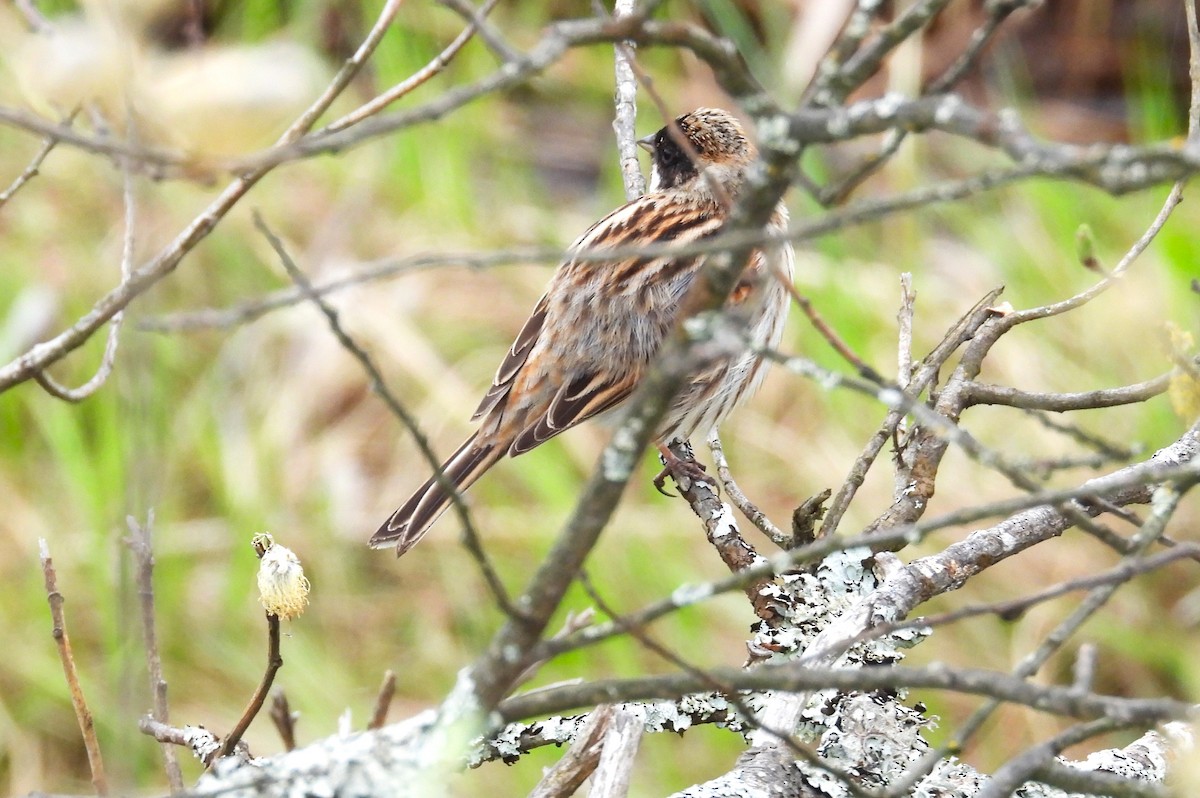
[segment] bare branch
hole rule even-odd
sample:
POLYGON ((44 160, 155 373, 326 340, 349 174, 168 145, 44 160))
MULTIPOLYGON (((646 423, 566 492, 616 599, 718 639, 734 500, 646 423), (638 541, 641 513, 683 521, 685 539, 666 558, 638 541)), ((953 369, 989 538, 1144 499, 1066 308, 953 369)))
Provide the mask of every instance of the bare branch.
POLYGON ((615 710, 603 737, 602 746, 589 791, 589 798, 625 798, 629 792, 631 773, 645 724, 644 712, 637 707, 619 706, 615 710))
POLYGON ((280 651, 280 621, 278 616, 268 611, 266 617, 268 628, 268 643, 267 666, 259 685, 232 731, 222 742, 220 748, 215 753, 215 758, 226 757, 233 753, 249 725, 257 715, 265 701, 276 674, 283 663, 280 651))
POLYGON ((144 169, 154 168, 154 176, 181 176, 195 174, 196 166, 191 157, 177 150, 127 142, 116 138, 85 133, 75 129, 68 122, 55 122, 32 113, 15 108, 0 106, 0 123, 91 153, 108 156, 116 160, 124 159, 144 169))
POLYGON ((1042 0, 993 0, 984 4, 988 16, 984 23, 972 33, 971 39, 955 61, 943 73, 928 84, 921 92, 926 95, 942 93, 948 91, 958 84, 970 69, 974 67, 986 46, 990 43, 1002 24, 1015 12, 1024 8, 1032 8, 1040 4, 1042 0))
POLYGON ((744 493, 734 480, 719 437, 715 430, 707 442, 722 486, 729 501, 758 529, 780 548, 784 549, 791 548, 792 536, 785 533, 771 522, 764 512, 755 505, 744 493))
MULTIPOLYGON (((938 376, 942 367, 959 347, 972 338, 976 333, 994 314, 992 306, 1000 294, 1000 289, 996 289, 983 297, 950 329, 938 346, 923 359, 915 375, 903 377, 908 380, 904 390, 909 396, 918 397, 930 387, 938 376)), ((883 423, 856 460, 833 500, 820 530, 822 536, 832 535, 836 532, 844 515, 871 467, 886 443, 894 437, 906 411, 902 408, 892 408, 888 412, 883 423)))
POLYGON ((839 102, 860 86, 879 69, 885 57, 917 31, 925 27, 933 17, 949 4, 950 0, 921 0, 908 7, 878 33, 871 42, 847 59, 844 65, 824 81, 828 93, 818 92, 815 98, 817 103, 828 104, 839 102))
MULTIPOLYGON (((154 559, 151 538, 155 515, 151 509, 144 525, 131 516, 126 519, 130 535, 124 542, 133 554, 137 567, 136 571, 143 635, 153 707, 150 717, 154 721, 165 725, 169 723, 168 686, 164 676, 158 644, 155 616, 155 604, 153 584, 154 559)), ((182 774, 173 746, 163 742, 162 747, 167 778, 172 794, 184 791, 182 774)))
POLYGON ((478 12, 478 16, 473 15, 468 25, 451 43, 428 64, 408 78, 350 113, 322 128, 318 133, 332 133, 355 125, 365 119, 378 113, 389 105, 408 94, 441 72, 476 33, 479 23, 495 6, 498 0, 488 0, 478 12))
POLYGON ((1144 382, 1113 389, 1068 393, 1044 393, 1023 391, 1019 389, 971 381, 966 388, 968 405, 1000 405, 1040 411, 1061 412, 1109 407, 1141 403, 1166 391, 1172 375, 1168 373, 1144 382))
MULTIPOLYGON (((983 787, 975 798, 1007 798, 1012 795, 1027 781, 1043 768, 1054 763, 1057 756, 1068 747, 1116 729, 1121 726, 1106 718, 1102 718, 1088 723, 1076 725, 1015 757, 1004 764, 983 787)), ((1079 771, 1069 767, 1064 769, 1079 771)))
MULTIPOLYGON (((190 748, 197 760, 206 764, 214 761, 217 753, 220 749, 221 743, 218 737, 203 727, 191 726, 176 728, 155 720, 148 715, 139 720, 139 730, 159 742, 190 748)), ((238 748, 238 754, 245 756, 244 744, 238 748)))
POLYGON ((368 729, 379 729, 386 723, 387 715, 395 693, 396 685, 396 673, 390 669, 385 672, 382 684, 378 692, 370 720, 367 725, 368 729))
POLYGON ((1002 672, 935 665, 923 668, 889 667, 865 668, 817 668, 802 662, 768 663, 751 670, 725 668, 708 670, 705 680, 687 673, 606 680, 546 689, 504 700, 497 709, 507 721, 535 717, 602 702, 605 697, 632 700, 672 698, 704 690, 706 681, 713 679, 738 690, 775 690, 788 693, 805 693, 827 689, 842 691, 888 690, 902 687, 942 690, 989 697, 1062 716, 1083 719, 1104 718, 1123 725, 1151 726, 1165 720, 1194 718, 1198 710, 1187 702, 1163 698, 1136 699, 1079 692, 1071 687, 1037 685, 1002 672))
POLYGON ((1010 327, 1033 320, 1045 318, 1063 313, 1085 304, 1109 289, 1119 282, 1127 270, 1154 240, 1182 199, 1183 181, 1179 181, 1172 187, 1160 211, 1147 229, 1131 247, 1108 275, 1088 289, 1066 300, 1040 307, 1012 313, 1005 320, 1006 325, 1010 327))
POLYGON ((388 408, 407 430, 446 491, 462 526, 464 542, 475 560, 498 605, 512 618, 520 614, 511 601, 504 586, 483 547, 460 491, 452 484, 441 469, 441 462, 412 414, 387 386, 386 382, 373 360, 345 330, 335 309, 315 293, 307 277, 294 262, 281 241, 267 226, 259 214, 254 212, 255 225, 267 240, 296 286, 311 300, 325 317, 333 334, 339 343, 361 365, 369 380, 372 391, 380 397, 388 408))
POLYGON ((346 60, 319 97, 295 121, 280 138, 280 144, 288 144, 296 141, 306 134, 320 117, 341 94, 369 59, 390 26, 403 0, 386 0, 375 22, 362 42, 353 54, 346 60))
MULTIPOLYGON (((1016 678, 1025 679, 1035 674, 1096 611, 1106 604, 1123 582, 1112 582, 1093 588, 1075 610, 1052 630, 1030 654, 1023 658, 1014 671, 1016 678)), ((933 768, 937 761, 951 751, 960 750, 1001 704, 994 696, 957 728, 951 742, 930 752, 910 771, 909 777, 892 786, 888 793, 897 796, 905 795, 907 786, 913 785, 933 768)), ((1154 514, 1134 536, 1134 549, 1129 558, 1138 558, 1163 532, 1167 522, 1173 514, 1184 491, 1198 480, 1192 479, 1181 485, 1166 483, 1155 489, 1154 514)), ((1105 715, 1110 721, 1121 716, 1105 715)))
POLYGON ((569 749, 555 765, 549 768, 528 798, 570 798, 596 769, 603 747, 606 733, 613 717, 615 709, 612 705, 600 705, 590 712, 577 732, 569 749))
POLYGON ((746 586, 757 579, 786 573, 800 564, 818 561, 833 553, 859 547, 905 541, 916 542, 935 531, 987 518, 1008 516, 1001 524, 975 531, 938 554, 916 560, 890 576, 861 611, 847 612, 837 627, 830 629, 813 651, 841 651, 866 630, 879 623, 900 621, 922 603, 959 587, 977 573, 1042 541, 1061 534, 1071 523, 1054 508, 1072 500, 1104 495, 1112 505, 1150 501, 1148 486, 1174 480, 1194 481, 1200 474, 1200 431, 1192 430, 1148 460, 1066 490, 1049 490, 955 511, 918 523, 851 537, 829 536, 769 559, 765 564, 747 569, 715 583, 700 585, 625 615, 621 625, 613 623, 596 624, 567 639, 542 643, 533 652, 542 659, 623 633, 628 626, 642 627, 679 609, 746 586))
MULTIPOLYGON (((4 206, 22 187, 39 174, 40 166, 59 141, 52 137, 47 137, 40 148, 22 172, 0 195, 0 209, 4 206)), ((63 123, 69 125, 76 114, 72 113, 63 123)))
POLYGON ((57 645, 61 662, 78 724, 83 738, 90 768, 92 784, 99 796, 106 796, 109 790, 104 764, 95 730, 94 720, 83 693, 66 628, 63 606, 65 599, 58 590, 56 573, 46 540, 39 538, 39 551, 45 587, 53 625, 52 633, 57 645))
MULTIPOLYGON (((50 395, 68 402, 77 403, 89 398, 106 383, 112 372, 119 344, 120 332, 124 318, 123 309, 112 316, 102 360, 95 374, 84 384, 74 389, 61 385, 46 370, 34 373, 34 380, 50 395)), ((129 279, 133 267, 136 221, 136 203, 134 179, 131 168, 125 164, 123 185, 124 221, 123 243, 120 270, 122 284, 129 279)))
POLYGON ((295 724, 299 717, 299 713, 292 711, 285 692, 282 688, 276 688, 271 697, 271 704, 268 714, 279 735, 285 751, 290 751, 296 749, 295 730, 295 724))
MULTIPOLYGON (((638 82, 632 63, 635 58, 635 45, 631 42, 618 42, 614 48, 615 74, 615 115, 613 125, 617 138, 620 167, 624 182, 626 199, 631 200, 641 196, 645 191, 645 181, 641 171, 637 153, 636 130, 637 107, 636 102, 638 82)), ((618 18, 632 16, 636 10, 636 0, 615 0, 614 16, 618 18)))
POLYGON ((522 57, 485 18, 483 14, 467 0, 437 0, 443 5, 455 12, 475 27, 478 36, 493 53, 497 56, 502 63, 511 63, 517 61, 522 57))
POLYGON ((38 34, 45 34, 53 31, 53 26, 38 9, 34 0, 14 0, 14 5, 25 21, 31 31, 38 34))
MULTIPOLYGON (((35 376, 83 344, 93 334, 137 297, 174 270, 188 253, 213 230, 232 208, 272 167, 268 165, 246 171, 231 182, 213 202, 148 263, 132 271, 120 284, 94 304, 92 310, 65 331, 48 341, 41 343, 0 369, 0 392, 35 376)), ((281 143, 291 142, 304 134, 354 75, 371 50, 360 48, 359 52, 338 72, 330 86, 288 129, 280 139, 281 143)), ((389 20, 386 7, 365 42, 378 43, 389 20)), ((121 145, 110 152, 126 156, 130 162, 146 161, 139 149, 121 145)), ((65 143, 72 140, 60 130, 45 133, 65 143)), ((0 107, 0 121, 13 121, 13 112, 0 107)), ((74 137, 75 133, 66 127, 66 132, 74 137)), ((17 112, 18 118, 29 116, 17 112)))
POLYGON ((878 623, 854 638, 854 643, 910 629, 930 629, 986 614, 994 614, 1006 620, 1014 620, 1034 606, 1076 591, 1102 586, 1124 584, 1139 575, 1157 570, 1181 559, 1200 559, 1200 544, 1183 543, 1163 552, 1140 559, 1129 559, 1109 570, 1067 581, 1027 596, 982 604, 968 605, 936 615, 922 617, 897 623, 878 623))

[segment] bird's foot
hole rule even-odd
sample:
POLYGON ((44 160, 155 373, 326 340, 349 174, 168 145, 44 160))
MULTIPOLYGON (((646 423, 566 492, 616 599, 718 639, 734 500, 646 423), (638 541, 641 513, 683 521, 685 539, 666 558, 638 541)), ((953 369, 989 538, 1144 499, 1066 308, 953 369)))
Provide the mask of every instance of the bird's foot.
POLYGON ((712 481, 706 472, 705 466, 697 461, 691 453, 690 447, 684 446, 685 457, 681 457, 666 445, 659 444, 658 448, 660 453, 660 459, 664 467, 654 479, 653 483, 656 489, 665 496, 672 496, 676 495, 665 488, 665 480, 669 477, 684 490, 690 489, 690 482, 697 481, 712 481))

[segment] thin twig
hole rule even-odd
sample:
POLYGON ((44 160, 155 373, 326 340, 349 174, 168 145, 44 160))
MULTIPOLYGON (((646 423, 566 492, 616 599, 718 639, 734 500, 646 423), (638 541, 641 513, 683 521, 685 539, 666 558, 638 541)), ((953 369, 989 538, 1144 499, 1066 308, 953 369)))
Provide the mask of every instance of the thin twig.
MULTIPOLYGON (((50 153, 58 143, 58 139, 49 136, 44 139, 42 146, 22 172, 9 186, 4 192, 0 193, 0 209, 4 206, 22 187, 39 174, 40 167, 50 153)), ((78 111, 74 111, 64 120, 63 124, 69 125, 78 111)))
POLYGON ((367 726, 368 730, 381 728, 386 724, 387 716, 395 693, 397 680, 395 672, 389 669, 385 673, 367 726))
MULTIPOLYGON (((640 65, 637 61, 631 58, 627 64, 654 104, 664 122, 668 134, 674 143, 680 148, 691 163, 696 164, 702 163, 700 157, 693 144, 682 131, 676 121, 676 115, 671 112, 665 100, 655 87, 652 77, 640 65)), ((711 191, 718 204, 727 209, 732 208, 733 200, 724 184, 709 170, 701 170, 707 188, 711 191)))
POLYGON ((909 39, 914 33, 927 25, 951 0, 923 0, 906 8, 868 43, 852 56, 832 75, 824 82, 840 102, 877 71, 887 55, 899 45, 909 39))
POLYGON ((311 129, 314 124, 351 82, 375 50, 393 21, 403 0, 387 0, 370 31, 356 50, 343 64, 324 91, 302 115, 296 119, 279 140, 279 144, 283 145, 295 142, 311 129))
POLYGON ((613 700, 625 701, 674 698, 707 690, 714 681, 736 690, 775 690, 791 693, 805 693, 818 690, 859 691, 887 690, 902 687, 939 690, 988 697, 1058 715, 1087 720, 1115 716, 1133 723, 1151 725, 1167 720, 1195 718, 1197 710, 1190 702, 1165 698, 1139 698, 1078 692, 1072 687, 1037 684, 1001 671, 967 668, 949 668, 939 664, 922 667, 881 666, 877 667, 814 667, 801 662, 769 663, 753 669, 711 668, 698 674, 680 673, 605 680, 554 687, 506 699, 496 708, 505 721, 549 715, 613 700))
POLYGON ((530 794, 528 798, 571 798, 594 771, 599 761, 605 734, 615 711, 613 705, 601 704, 591 711, 566 752, 552 767, 547 768, 541 779, 530 794))
MULTIPOLYGON (((77 388, 71 388, 61 385, 46 371, 37 371, 34 376, 35 381, 50 395, 62 400, 74 403, 83 401, 91 396, 105 384, 112 373, 119 345, 120 333, 125 314, 122 309, 113 315, 109 323, 108 334, 100 366, 89 380, 77 388)), ((123 185, 124 227, 120 268, 121 284, 128 283, 133 267, 137 214, 134 175, 129 162, 124 160, 123 185)))
MULTIPOLYGON (((953 325, 938 345, 921 362, 915 375, 909 378, 907 396, 918 397, 932 385, 937 378, 944 363, 992 317, 991 307, 1000 294, 1000 289, 995 289, 983 297, 953 325)), ((890 408, 880 428, 868 442, 851 468, 829 507, 820 531, 822 537, 834 534, 873 464, 887 442, 893 438, 906 413, 905 408, 890 408)))
POLYGON ((39 550, 45 588, 52 618, 52 634, 57 644, 61 662, 78 724, 83 738, 90 768, 92 784, 98 795, 106 796, 109 790, 104 764, 96 734, 94 720, 83 693, 72 652, 63 610, 64 598, 57 588, 57 578, 47 541, 43 538, 39 538, 39 550))
POLYGON ((478 19, 484 18, 495 6, 498 0, 488 0, 479 11, 479 17, 472 17, 467 26, 453 41, 428 64, 409 77, 348 114, 331 123, 317 132, 317 136, 338 131, 352 126, 371 116, 375 115, 391 104, 410 93, 441 72, 478 31, 478 19))
POLYGON ((1166 391, 1173 373, 1167 373, 1147 381, 1118 388, 1069 393, 1031 392, 1009 387, 971 381, 967 387, 968 405, 1000 405, 1040 411, 1059 412, 1102 408, 1141 403, 1166 391))
MULTIPOLYGON (((66 330, 48 341, 39 344, 0 369, 0 392, 35 376, 85 343, 101 327, 143 293, 174 270, 188 253, 211 232, 242 197, 274 167, 268 164, 242 172, 151 261, 131 272, 128 277, 94 304, 91 310, 66 330)), ((334 92, 326 91, 288 129, 278 142, 284 145, 304 134, 334 99, 334 92)), ((331 87, 346 85, 368 54, 359 49, 362 59, 347 64, 335 77, 331 87)), ((381 13, 366 41, 377 44, 391 19, 381 13)), ((136 161, 144 158, 144 150, 120 142, 115 151, 136 161)), ((66 134, 75 135, 69 127, 58 125, 52 135, 63 141, 71 141, 66 134)), ((8 121, 15 113, 0 107, 0 121, 8 121)), ((103 140, 106 144, 118 140, 109 138, 103 140)), ((28 116, 16 111, 15 116, 28 116)))
POLYGON ((421 430, 415 417, 391 391, 374 361, 343 328, 338 312, 313 290, 311 282, 295 263, 281 241, 266 224, 257 210, 254 214, 254 223, 270 245, 294 283, 324 315, 331 331, 339 343, 362 367, 368 378, 372 389, 412 436, 423 456, 433 469, 436 478, 450 497, 451 504, 463 528, 463 538, 499 606, 513 618, 519 615, 483 547, 460 491, 447 479, 441 468, 441 462, 421 430))
POLYGON ((271 705, 268 714, 280 737, 285 751, 294 750, 296 746, 295 735, 295 724, 299 716, 298 713, 292 711, 285 692, 282 688, 277 688, 272 695, 271 705))
MULTIPOLYGON (((875 221, 903 211, 950 203, 1044 174, 1040 167, 1026 164, 1011 168, 987 170, 973 177, 942 182, 892 196, 861 201, 816 219, 793 221, 786 236, 770 236, 760 231, 724 234, 718 239, 706 239, 683 246, 670 242, 666 244, 616 248, 599 252, 570 253, 577 260, 611 260, 628 257, 655 257, 665 254, 681 257, 719 252, 734 246, 749 245, 770 246, 784 241, 801 243, 875 221)), ((354 274, 329 280, 314 287, 319 294, 331 293, 355 285, 405 272, 446 265, 464 265, 480 268, 517 262, 557 263, 565 256, 561 248, 528 248, 485 253, 454 253, 382 260, 354 274)), ((304 301, 305 296, 296 289, 283 289, 260 298, 223 309, 208 309, 175 314, 141 322, 138 328, 157 332, 229 327, 253 321, 268 312, 304 301)), ((20 380, 6 380, 10 366, 0 369, 0 390, 20 380)))
POLYGON ((1091 287, 1065 300, 1048 305, 1012 313, 1005 317, 1006 327, 1012 327, 1030 321, 1058 315, 1083 305, 1105 292, 1121 280, 1128 269, 1154 240, 1182 199, 1184 181, 1175 182, 1162 207, 1151 224, 1124 255, 1110 273, 1091 287))
MULTIPOLYGON (((565 618, 560 628, 548 638, 548 642, 562 640, 592 626, 595 621, 595 609, 589 606, 579 612, 568 610, 565 618)), ((534 658, 526 668, 514 681, 514 689, 531 681, 549 660, 548 658, 534 658)))
POLYGON ((213 760, 230 755, 235 749, 245 732, 264 704, 276 674, 283 664, 280 652, 280 621, 277 615, 269 612, 265 613, 268 627, 268 647, 267 666, 260 684, 251 698, 241 717, 227 737, 223 741, 220 747, 213 760))
POLYGON ((885 379, 878 372, 855 353, 821 316, 808 297, 800 293, 790 281, 778 279, 806 315, 814 328, 839 355, 849 363, 862 378, 881 385, 885 379))
POLYGON ((1184 4, 1187 26, 1189 46, 1189 65, 1190 97, 1188 135, 1189 142, 1195 143, 1200 134, 1200 22, 1198 22, 1195 0, 1184 0, 1184 4))
MULTIPOLYGON (((187 726, 181 728, 173 727, 155 720, 149 716, 144 716, 139 721, 138 727, 140 731, 161 743, 176 745, 189 748, 197 759, 206 766, 213 761, 220 748, 220 740, 211 732, 203 727, 187 726)), ((244 753, 246 748, 244 744, 238 747, 238 754, 244 753)))
POLYGON ((707 442, 720 480, 726 496, 733 505, 758 529, 780 548, 785 550, 790 547, 792 536, 784 532, 772 523, 769 517, 748 498, 734 480, 719 437, 715 430, 707 442))
POLYGON ((33 0, 13 0, 15 6, 32 32, 36 34, 47 34, 53 31, 53 26, 45 16, 41 14, 33 0))
MULTIPOLYGON (((164 676, 158 644, 155 616, 155 597, 153 585, 153 570, 155 564, 151 539, 155 516, 151 509, 144 524, 139 523, 132 515, 126 519, 130 535, 125 541, 136 562, 136 576, 148 675, 153 704, 151 718, 164 725, 169 724, 168 686, 164 676)), ((181 793, 184 789, 183 778, 174 747, 164 742, 162 746, 165 768, 171 793, 181 793)))
POLYGON ((1010 759, 998 769, 977 794, 975 798, 1009 798, 1042 767, 1050 763, 1067 748, 1106 733, 1128 726, 1111 718, 1101 718, 1096 720, 1074 726, 1010 759))
POLYGON ((1200 544, 1182 543, 1165 551, 1139 559, 1123 561, 1112 569, 1064 582, 1027 596, 982 604, 968 605, 944 613, 893 623, 879 623, 853 639, 853 643, 863 642, 905 630, 935 628, 982 615, 995 615, 1006 621, 1016 620, 1033 607, 1076 591, 1125 583, 1142 574, 1153 572, 1182 559, 1200 559, 1200 544))
MULTIPOLYGON (((637 107, 636 103, 638 82, 632 63, 635 58, 635 44, 631 42, 618 42, 614 48, 615 90, 615 112, 613 127, 616 134, 620 168, 624 183, 626 199, 631 201, 645 193, 645 181, 641 171, 637 152, 636 129, 637 107)), ((636 0, 615 0, 614 16, 618 18, 632 16, 636 10, 636 0)))
POLYGON ((464 19, 475 26, 477 35, 501 62, 505 64, 515 63, 521 59, 522 55, 509 44, 500 33, 480 12, 469 0, 438 0, 438 2, 458 14, 464 19))
MULTIPOLYGON (((1024 658, 1014 670, 1014 676, 1023 680, 1035 674, 1056 651, 1089 619, 1110 600, 1116 591, 1125 581, 1119 580, 1099 585, 1092 589, 1071 614, 1054 628, 1033 651, 1024 658)), ((953 751, 961 751, 970 739, 994 713, 999 708, 1001 701, 994 697, 978 709, 956 730, 951 742, 933 749, 916 763, 904 777, 889 787, 887 795, 896 798, 907 794, 908 790, 929 772, 941 758, 953 751)), ((1156 488, 1153 503, 1154 512, 1151 517, 1134 536, 1134 550, 1126 559, 1132 561, 1140 560, 1145 549, 1152 545, 1164 531, 1166 523, 1173 515, 1184 492, 1195 483, 1195 478, 1183 484, 1166 483, 1156 488)))
POLYGON ((897 313, 898 333, 897 364, 897 385, 903 390, 908 391, 913 374, 913 365, 912 344, 916 294, 913 288, 911 272, 905 272, 900 275, 901 301, 897 313))
POLYGON ((978 60, 983 50, 991 41, 1005 20, 1019 9, 1037 5, 1041 0, 993 0, 983 4, 989 15, 982 26, 975 29, 970 40, 954 62, 940 75, 923 88, 922 94, 927 95, 944 93, 955 87, 978 60))
MULTIPOLYGON (((1160 451, 1152 460, 1126 467, 1108 476, 1092 479, 1080 486, 1063 490, 1049 490, 958 510, 912 524, 907 524, 881 532, 844 537, 835 534, 773 557, 766 563, 653 603, 626 615, 625 623, 645 625, 678 610, 735 590, 740 590, 755 580, 788 572, 805 563, 816 562, 835 552, 869 545, 880 540, 919 542, 937 530, 963 525, 986 518, 1003 517, 1008 519, 995 527, 978 531, 972 534, 1003 540, 1013 537, 1008 527, 1021 528, 1030 523, 1020 517, 1073 500, 1102 495, 1119 502, 1149 501, 1145 486, 1171 481, 1194 481, 1200 477, 1200 461, 1190 461, 1198 445, 1194 433, 1189 433, 1167 449, 1160 451), (1160 460, 1170 451, 1167 461, 1160 460)), ((534 656, 544 659, 602 641, 623 632, 623 628, 612 623, 596 624, 568 639, 542 642, 533 652, 534 656)), ((970 568, 952 546, 944 556, 960 556, 953 567, 943 569, 955 576, 932 582, 923 575, 939 566, 914 563, 923 592, 917 598, 924 601, 961 585, 960 579, 970 575, 970 568)), ((1023 549, 1023 545, 999 555, 990 543, 986 547, 990 565, 1023 549)), ((902 617, 917 605, 913 602, 897 614, 902 617)))
POLYGON ((1026 414, 1030 416, 1047 428, 1055 431, 1113 461, 1126 461, 1138 455, 1143 449, 1142 444, 1123 445, 1082 429, 1079 425, 1061 417, 1053 416, 1048 412, 1037 410, 1025 410, 1026 414))

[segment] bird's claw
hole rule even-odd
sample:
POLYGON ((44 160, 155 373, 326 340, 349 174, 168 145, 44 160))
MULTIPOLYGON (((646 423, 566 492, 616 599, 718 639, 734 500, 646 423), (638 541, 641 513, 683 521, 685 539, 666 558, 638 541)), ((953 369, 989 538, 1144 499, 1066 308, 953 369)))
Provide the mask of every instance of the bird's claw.
POLYGON ((665 488, 665 482, 667 477, 672 475, 669 467, 664 467, 653 479, 654 486, 659 493, 668 497, 674 497, 678 495, 673 493, 665 488))
POLYGON ((653 483, 655 487, 661 494, 671 497, 676 495, 665 489, 665 481, 668 476, 678 485, 685 480, 693 482, 702 481, 712 481, 707 475, 705 466, 689 456, 686 458, 680 457, 664 447, 661 451, 661 457, 664 467, 654 479, 653 483))

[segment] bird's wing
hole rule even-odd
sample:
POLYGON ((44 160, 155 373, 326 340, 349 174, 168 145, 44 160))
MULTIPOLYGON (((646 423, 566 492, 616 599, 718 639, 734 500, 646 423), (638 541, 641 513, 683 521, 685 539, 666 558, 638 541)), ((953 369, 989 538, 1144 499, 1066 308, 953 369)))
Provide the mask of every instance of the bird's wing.
POLYGON ((478 420, 490 412, 505 399, 511 388, 514 378, 524 364, 540 333, 547 314, 547 298, 545 294, 539 301, 531 315, 522 328, 496 372, 493 383, 483 398, 472 417, 472 421, 478 420))
POLYGON ((578 377, 562 387, 555 393, 546 410, 519 432, 509 448, 510 457, 526 452, 561 432, 616 405, 627 397, 638 384, 640 376, 630 371, 619 376, 593 372, 578 377))
MULTIPOLYGON (((671 283, 677 288, 657 332, 666 335, 676 304, 703 260, 703 256, 631 255, 609 261, 569 260, 561 266, 548 294, 543 296, 511 347, 473 418, 478 419, 503 410, 544 330, 565 322, 555 316, 554 292, 564 290, 563 273, 586 274, 593 307, 601 308, 609 301, 630 302, 629 297, 617 298, 642 282, 649 288, 660 289, 671 283)), ((559 433, 618 404, 632 392, 640 380, 646 361, 621 363, 622 368, 586 368, 574 352, 554 352, 553 356, 563 368, 549 369, 540 377, 552 379, 554 374, 566 375, 565 383, 542 395, 550 397, 543 408, 537 408, 521 420, 507 452, 511 455, 524 453, 559 433)), ((684 245, 716 234, 725 218, 721 208, 710 203, 681 199, 676 194, 647 194, 613 211, 586 231, 571 245, 570 252, 634 248, 640 244, 659 245, 666 243, 684 245)), ((539 377, 527 373, 529 394, 539 377)), ((575 337, 588 335, 586 330, 577 329, 575 337)), ((655 347, 644 347, 651 356, 655 347)))

